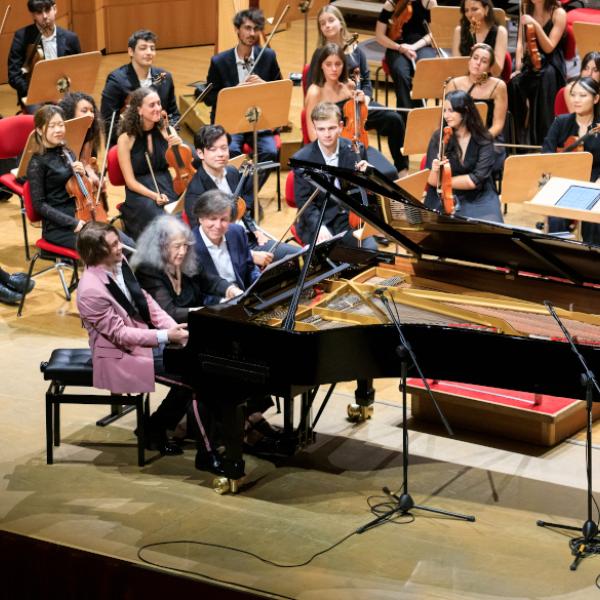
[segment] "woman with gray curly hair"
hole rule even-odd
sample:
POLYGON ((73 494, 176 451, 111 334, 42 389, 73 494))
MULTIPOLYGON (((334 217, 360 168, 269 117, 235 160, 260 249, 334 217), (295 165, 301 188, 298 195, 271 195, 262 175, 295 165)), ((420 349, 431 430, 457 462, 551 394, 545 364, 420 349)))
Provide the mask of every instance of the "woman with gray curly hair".
POLYGON ((183 143, 179 135, 167 135, 159 94, 152 88, 140 88, 131 93, 131 99, 119 128, 119 136, 117 142, 119 165, 125 181, 126 191, 125 201, 121 209, 126 232, 136 240, 145 227, 157 216, 164 214, 163 206, 168 203, 177 199, 165 155, 168 146, 183 143))
POLYGON ((176 322, 187 322, 189 312, 198 308, 202 303, 203 296, 207 294, 230 298, 241 292, 237 287, 226 280, 208 272, 197 260, 194 248, 194 238, 190 229, 184 222, 174 216, 163 215, 154 219, 137 239, 137 250, 130 263, 140 284, 176 322))

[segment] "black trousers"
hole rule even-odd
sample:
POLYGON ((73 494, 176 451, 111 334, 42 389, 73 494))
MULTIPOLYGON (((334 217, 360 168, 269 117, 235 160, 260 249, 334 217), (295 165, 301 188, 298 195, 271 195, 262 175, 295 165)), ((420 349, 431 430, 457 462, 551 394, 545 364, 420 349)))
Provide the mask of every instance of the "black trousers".
MULTIPOLYGON (((383 110, 369 110, 368 117, 365 126, 367 130, 375 130, 379 134, 388 138, 388 147, 394 163, 396 170, 400 171, 409 167, 409 158, 402 155, 401 150, 404 142, 405 126, 405 122, 400 113, 383 110)), ((374 101, 370 101, 369 107, 382 107, 383 105, 374 101)))

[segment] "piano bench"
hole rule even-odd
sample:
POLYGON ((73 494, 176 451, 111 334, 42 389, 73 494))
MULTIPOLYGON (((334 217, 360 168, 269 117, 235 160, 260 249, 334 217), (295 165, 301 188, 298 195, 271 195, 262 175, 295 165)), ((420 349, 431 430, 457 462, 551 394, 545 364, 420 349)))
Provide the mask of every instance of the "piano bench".
POLYGON ((68 386, 85 387, 93 388, 93 376, 91 350, 87 349, 54 349, 48 362, 42 362, 40 368, 45 380, 51 381, 46 394, 46 442, 47 464, 53 464, 53 446, 60 446, 60 404, 86 404, 111 405, 111 415, 97 421, 97 425, 103 426, 136 409, 137 429, 138 466, 145 466, 145 444, 144 423, 149 411, 149 394, 128 395, 106 394, 64 393, 68 386))

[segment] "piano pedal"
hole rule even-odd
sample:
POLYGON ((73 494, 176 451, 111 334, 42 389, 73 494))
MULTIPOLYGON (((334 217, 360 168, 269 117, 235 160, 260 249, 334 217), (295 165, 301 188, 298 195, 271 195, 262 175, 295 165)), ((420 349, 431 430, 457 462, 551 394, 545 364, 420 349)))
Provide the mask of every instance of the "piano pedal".
POLYGON ((232 479, 225 477, 219 477, 214 479, 212 483, 214 491, 220 495, 223 495, 229 493, 234 494, 238 493, 243 481, 243 478, 237 479, 232 479))
POLYGON ((365 421, 371 418, 373 414, 373 404, 366 406, 355 404, 349 404, 347 407, 347 411, 348 419, 352 422, 360 423, 365 421))

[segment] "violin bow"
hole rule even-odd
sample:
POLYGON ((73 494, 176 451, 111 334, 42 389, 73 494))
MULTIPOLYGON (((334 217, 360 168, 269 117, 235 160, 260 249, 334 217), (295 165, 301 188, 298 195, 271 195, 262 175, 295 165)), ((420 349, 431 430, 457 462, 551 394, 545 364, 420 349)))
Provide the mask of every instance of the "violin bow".
MULTIPOLYGON (((97 192, 95 202, 95 204, 98 204, 100 200, 100 196, 106 172, 108 153, 109 148, 107 142, 102 166, 100 173, 100 178, 97 192)), ((107 140, 111 139, 117 112, 117 111, 112 112, 111 120, 107 140)))
POLYGON ((153 182, 154 186, 156 190, 157 194, 161 195, 160 189, 157 182, 152 166, 150 157, 147 151, 144 154, 153 182))
POLYGON ((196 98, 192 104, 188 107, 175 123, 173 126, 175 129, 184 119, 198 103, 202 101, 213 87, 213 83, 208 83, 202 91, 196 98))
POLYGON ((2 34, 6 21, 11 10, 11 6, 9 3, 6 8, 2 21, 0 25, 0 35, 2 34))
POLYGON ((273 27, 270 33, 254 63, 248 73, 247 77, 250 77, 253 73, 261 58, 264 52, 269 45, 280 24, 284 17, 287 13, 290 8, 290 4, 286 4, 282 11, 282 13, 273 27))

